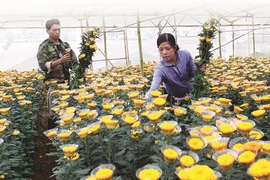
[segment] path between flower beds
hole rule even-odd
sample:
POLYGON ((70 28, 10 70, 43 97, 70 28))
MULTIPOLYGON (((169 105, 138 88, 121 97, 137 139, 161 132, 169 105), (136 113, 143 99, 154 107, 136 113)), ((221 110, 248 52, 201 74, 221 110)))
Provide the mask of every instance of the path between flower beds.
POLYGON ((37 134, 34 138, 35 146, 35 152, 34 156, 35 166, 33 171, 32 180, 53 180, 56 178, 49 178, 52 174, 52 168, 56 165, 55 160, 54 158, 46 155, 46 153, 48 153, 50 149, 48 145, 47 144, 50 140, 42 133, 47 130, 48 125, 47 120, 47 111, 43 111, 39 114, 44 114, 39 116, 37 123, 37 134))

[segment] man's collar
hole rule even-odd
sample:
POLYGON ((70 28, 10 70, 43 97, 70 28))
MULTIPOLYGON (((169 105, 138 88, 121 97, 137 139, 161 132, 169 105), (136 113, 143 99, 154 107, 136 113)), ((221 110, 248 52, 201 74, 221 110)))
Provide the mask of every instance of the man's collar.
MULTIPOLYGON (((49 37, 48 40, 48 42, 53 43, 55 42, 49 37)), ((60 44, 63 42, 61 41, 63 40, 59 39, 60 44)))

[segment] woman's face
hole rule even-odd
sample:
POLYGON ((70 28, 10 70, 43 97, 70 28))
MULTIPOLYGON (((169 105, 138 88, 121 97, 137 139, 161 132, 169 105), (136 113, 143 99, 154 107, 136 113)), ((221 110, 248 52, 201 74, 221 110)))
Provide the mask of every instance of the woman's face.
POLYGON ((161 57, 167 62, 169 62, 176 61, 175 48, 174 48, 170 45, 168 41, 164 42, 159 45, 159 52, 161 57))

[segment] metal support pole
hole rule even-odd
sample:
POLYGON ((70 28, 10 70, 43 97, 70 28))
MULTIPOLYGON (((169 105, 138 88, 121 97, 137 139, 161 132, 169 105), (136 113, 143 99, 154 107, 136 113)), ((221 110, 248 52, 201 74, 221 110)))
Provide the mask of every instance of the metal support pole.
POLYGON ((107 43, 106 34, 105 19, 104 15, 102 15, 103 27, 103 31, 104 35, 103 33, 104 39, 104 54, 105 60, 106 70, 108 68, 108 64, 107 49, 107 43))
POLYGON ((80 23, 81 34, 82 33, 83 35, 83 30, 82 19, 79 19, 80 23))
POLYGON ((129 58, 128 42, 127 37, 127 32, 126 27, 124 31, 123 30, 124 37, 124 41, 125 53, 126 61, 126 65, 130 65, 131 64, 129 58))
POLYGON ((143 67, 143 60, 142 47, 141 36, 140 25, 139 12, 139 8, 137 11, 137 26, 138 42, 139 47, 140 63, 141 75, 144 76, 143 67))
POLYGON ((235 38, 234 27, 232 23, 232 41, 233 39, 232 44, 232 57, 236 56, 235 55, 235 45, 234 36, 235 38))
MULTIPOLYGON (((128 42, 127 32, 127 28, 125 28, 123 32, 124 37, 124 41, 125 53, 126 65, 130 65, 131 63, 129 57, 128 42)), ((126 16, 125 18, 125 26, 126 24, 126 16)))
POLYGON ((253 31, 252 29, 253 43, 253 57, 256 57, 255 46, 255 39, 254 26, 254 16, 252 16, 252 27, 253 31))
POLYGON ((222 58, 222 52, 221 39, 221 31, 218 31, 219 35, 219 57, 222 58))
MULTIPOLYGON (((249 33, 247 34, 248 46, 248 56, 250 56, 250 34, 249 33)), ((249 31, 249 26, 247 26, 248 31, 249 31)), ((251 29, 251 31, 252 31, 252 30, 251 29)))

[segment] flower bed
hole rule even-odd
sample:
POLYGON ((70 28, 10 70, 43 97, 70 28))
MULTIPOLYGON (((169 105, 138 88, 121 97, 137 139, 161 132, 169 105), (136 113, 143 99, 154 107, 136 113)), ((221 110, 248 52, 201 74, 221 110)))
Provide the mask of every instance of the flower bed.
POLYGON ((5 72, 1 72, 0 79, 1 88, 0 93, 0 160, 1 158, 0 167, 0 179, 29 179, 33 172, 33 164, 34 142, 35 128, 38 114, 44 98, 42 94, 42 83, 39 79, 39 73, 32 71, 24 72, 10 71, 5 72))
POLYGON ((206 72, 208 82, 211 86, 205 97, 201 97, 196 102, 187 98, 181 107, 177 104, 171 104, 162 100, 164 87, 159 88, 161 93, 153 92, 157 97, 150 103, 145 103, 145 94, 149 87, 155 64, 143 64, 146 70, 146 77, 140 77, 139 66, 118 67, 102 73, 87 73, 86 78, 86 83, 75 90, 68 90, 67 85, 54 85, 52 110, 55 112, 54 117, 58 124, 56 129, 45 132, 55 148, 55 152, 50 154, 58 157, 58 165, 53 171, 57 179, 112 179, 143 179, 147 178, 152 179, 215 179, 219 178, 236 179, 269 178, 269 169, 262 163, 269 163, 269 140, 270 136, 269 117, 270 92, 269 83, 269 60, 265 59, 245 58, 239 57, 228 61, 221 60, 213 58, 206 72), (103 164, 102 169, 108 176, 101 178, 95 169, 103 164), (253 166, 261 168, 258 174, 254 173, 253 166), (258 161, 258 165, 253 163, 258 161), (65 145, 69 147, 64 149, 65 145))

